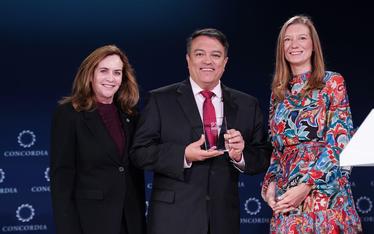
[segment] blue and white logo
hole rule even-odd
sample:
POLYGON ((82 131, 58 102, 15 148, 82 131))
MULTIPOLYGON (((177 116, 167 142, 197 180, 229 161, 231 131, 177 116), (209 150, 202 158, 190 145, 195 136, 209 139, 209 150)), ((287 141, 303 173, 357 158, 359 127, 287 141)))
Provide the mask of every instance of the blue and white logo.
POLYGON ((0 183, 2 183, 4 181, 5 177, 5 171, 4 173, 3 169, 0 168, 0 183))
POLYGON ((149 215, 148 214, 149 205, 149 201, 145 201, 145 207, 146 205, 145 210, 145 216, 149 215))
POLYGON ((261 210, 261 205, 260 201, 257 198, 251 197, 247 199, 244 205, 245 211, 250 215, 257 215, 261 210))
POLYGON ((368 213, 372 210, 373 206, 372 202, 370 198, 365 196, 362 196, 358 198, 356 202, 356 206, 358 211, 363 214, 367 214, 368 213))
POLYGON ((17 219, 22 222, 28 222, 32 220, 35 214, 35 209, 29 204, 22 204, 17 208, 16 215, 17 219))
POLYGON ((48 156, 48 151, 43 149, 39 149, 35 150, 31 149, 30 147, 34 146, 36 142, 36 136, 34 132, 30 130, 23 130, 18 134, 17 141, 19 145, 19 146, 23 148, 22 150, 8 150, 4 151, 3 156, 6 157, 31 157, 48 156))
POLYGON ((25 148, 29 148, 35 144, 36 140, 36 136, 33 131, 28 130, 24 130, 20 132, 18 136, 18 142, 21 147, 25 148))
POLYGON ((50 180, 50 176, 49 175, 50 169, 51 168, 47 167, 44 173, 44 176, 48 183, 50 180))

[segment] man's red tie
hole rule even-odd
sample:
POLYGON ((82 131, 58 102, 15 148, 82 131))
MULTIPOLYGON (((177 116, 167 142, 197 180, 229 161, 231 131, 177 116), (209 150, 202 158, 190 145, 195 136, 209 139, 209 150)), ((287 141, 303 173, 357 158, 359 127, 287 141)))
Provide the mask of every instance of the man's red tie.
POLYGON ((211 99, 214 94, 214 93, 208 90, 204 90, 200 92, 203 95, 205 99, 203 105, 203 119, 205 134, 206 139, 209 143, 209 147, 215 146, 218 134, 218 129, 216 125, 216 115, 214 106, 211 99))

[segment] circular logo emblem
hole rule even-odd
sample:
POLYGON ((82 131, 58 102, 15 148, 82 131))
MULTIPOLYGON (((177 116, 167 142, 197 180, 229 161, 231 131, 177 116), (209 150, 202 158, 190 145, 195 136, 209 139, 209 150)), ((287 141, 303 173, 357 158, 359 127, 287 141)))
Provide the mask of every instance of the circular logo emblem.
POLYGON ((51 168, 47 167, 44 173, 45 180, 46 179, 49 183, 50 179, 49 173, 50 169, 51 168))
POLYGON ((2 183, 4 181, 5 177, 5 171, 4 173, 3 169, 0 168, 0 183, 2 183))
POLYGON ((371 200, 370 198, 365 196, 362 196, 357 199, 356 204, 357 210, 363 214, 365 214, 369 213, 372 209, 373 205, 371 200))
POLYGON ((245 211, 250 215, 256 215, 260 212, 261 208, 261 204, 260 202, 257 198, 251 197, 247 199, 244 205, 245 211))
POLYGON ((145 216, 149 215, 148 214, 149 205, 149 201, 145 201, 145 216))
POLYGON ((29 130, 23 130, 23 131, 19 133, 18 138, 18 142, 20 146, 24 148, 28 148, 35 144, 35 140, 36 142, 36 138, 35 133, 29 130))
POLYGON ((29 204, 22 204, 17 208, 16 215, 17 219, 22 222, 28 222, 33 219, 33 218, 35 214, 35 209, 29 204))

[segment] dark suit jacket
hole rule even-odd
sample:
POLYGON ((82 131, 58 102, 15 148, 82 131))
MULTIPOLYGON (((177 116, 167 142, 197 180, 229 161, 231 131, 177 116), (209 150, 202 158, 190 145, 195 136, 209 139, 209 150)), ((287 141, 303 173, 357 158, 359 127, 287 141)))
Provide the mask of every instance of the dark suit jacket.
MULTIPOLYGON (((192 167, 184 170, 184 153, 187 145, 198 140, 203 132, 202 123, 189 80, 186 81, 151 91, 148 103, 144 109, 139 121, 131 153, 131 157, 136 165, 154 172, 154 177, 148 221, 148 233, 155 234, 207 234, 208 224, 212 234, 238 234, 240 224, 238 182, 239 171, 232 164, 227 154, 201 162, 193 162, 192 167)), ((268 167, 271 149, 268 144, 264 141, 262 116, 257 99, 253 97, 222 85, 224 111, 229 127, 240 131, 245 141, 245 148, 243 152, 245 160, 245 173, 254 174, 264 171, 268 167)))
POLYGON ((53 118, 51 140, 51 187, 53 211, 57 234, 119 234, 122 220, 126 220, 129 234, 140 234, 145 232, 144 205, 144 176, 143 171, 134 168, 129 161, 128 152, 128 147, 132 142, 133 135, 136 118, 121 114, 125 134, 126 146, 123 158, 119 154, 115 144, 96 110, 91 112, 78 112, 73 109, 72 105, 68 103, 58 107, 53 118))

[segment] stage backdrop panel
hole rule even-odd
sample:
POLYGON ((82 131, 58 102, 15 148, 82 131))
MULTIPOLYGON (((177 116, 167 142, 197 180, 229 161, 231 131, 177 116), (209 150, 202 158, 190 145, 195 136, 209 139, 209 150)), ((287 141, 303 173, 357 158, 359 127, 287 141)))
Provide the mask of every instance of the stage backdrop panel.
MULTIPOLYGON (((267 117, 271 78, 273 72, 275 44, 280 27, 285 20, 293 15, 303 13, 311 16, 315 22, 320 35, 328 69, 339 72, 345 77, 355 126, 359 126, 373 107, 374 93, 372 89, 374 85, 372 66, 373 36, 367 32, 373 25, 371 8, 363 5, 330 1, 318 4, 300 2, 293 4, 282 1, 208 0, 121 1, 117 0, 99 1, 52 1, 42 0, 36 1, 6 0, 0 2, 0 49, 1 53, 0 72, 1 85, 0 100, 0 233, 54 233, 49 184, 49 152, 51 116, 59 98, 69 94, 75 74, 82 60, 94 49, 105 44, 115 44, 124 49, 135 69, 141 92, 140 109, 144 104, 144 96, 149 90, 188 78, 185 56, 185 40, 194 29, 206 27, 215 27, 226 33, 230 43, 229 60, 222 82, 227 85, 258 97, 266 119, 267 117)), ((263 174, 255 176, 241 176, 239 184, 240 194, 241 233, 268 233, 271 210, 261 198, 260 191, 263 174)), ((351 178, 355 204, 362 219, 365 233, 374 233, 374 169, 355 167, 352 172, 351 178)), ((152 185, 152 173, 146 172, 146 191, 148 200, 152 185)))

